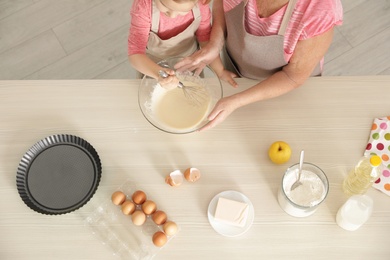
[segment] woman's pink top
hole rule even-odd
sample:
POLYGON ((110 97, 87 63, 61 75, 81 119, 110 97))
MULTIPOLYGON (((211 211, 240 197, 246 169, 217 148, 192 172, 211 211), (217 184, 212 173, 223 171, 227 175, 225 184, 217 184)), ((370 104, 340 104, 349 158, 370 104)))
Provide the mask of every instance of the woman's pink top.
MULTIPOLYGON (((152 21, 151 18, 152 2, 153 0, 134 0, 131 10, 131 22, 128 40, 128 55, 139 54, 145 54, 152 21)), ((161 39, 165 40, 177 35, 189 26, 194 21, 193 13, 189 12, 184 16, 178 16, 174 18, 169 17, 160 12, 160 19, 158 35, 161 39)), ((209 40, 211 29, 211 13, 209 5, 205 5, 198 1, 198 5, 202 16, 201 22, 196 34, 198 42, 205 42, 209 40)))
MULTIPOLYGON (((321 34, 327 31, 336 25, 342 25, 343 11, 340 0, 297 0, 297 2, 289 23, 285 33, 284 48, 285 57, 286 61, 289 61, 292 55, 296 45, 299 40, 304 40, 321 34)), ((246 11, 245 24, 247 32, 253 35, 262 36, 276 35, 277 34, 283 18, 287 5, 287 4, 269 17, 263 18, 259 18, 256 0, 248 0, 246 7, 246 11)), ((236 6, 244 0, 223 0, 224 11, 227 12, 236 6)))

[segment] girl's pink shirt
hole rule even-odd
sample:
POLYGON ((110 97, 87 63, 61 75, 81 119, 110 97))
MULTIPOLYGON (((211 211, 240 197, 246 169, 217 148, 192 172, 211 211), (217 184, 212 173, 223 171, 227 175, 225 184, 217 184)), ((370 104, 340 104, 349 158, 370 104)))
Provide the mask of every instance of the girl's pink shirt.
MULTIPOLYGON (((340 0, 298 0, 295 7, 285 33, 284 44, 284 52, 285 60, 289 61, 292 55, 298 41, 308 39, 321 34, 329 30, 336 25, 342 25, 343 11, 340 0)), ((256 0, 248 0, 246 7, 245 26, 248 33, 258 36, 264 36, 275 35, 278 33, 287 5, 287 4, 269 17, 263 18, 259 18, 256 0)), ((224 11, 227 12, 243 1, 244 0, 223 0, 224 11)))
MULTIPOLYGON (((134 0, 131 10, 131 23, 129 31, 128 44, 128 55, 139 54, 145 54, 152 21, 151 20, 152 0, 134 0)), ((169 17, 160 12, 160 19, 158 35, 161 39, 165 40, 177 35, 183 31, 193 22, 194 18, 193 14, 190 10, 185 16, 178 16, 174 18, 169 17)), ((211 13, 209 5, 205 5, 198 1, 198 5, 201 13, 201 22, 199 27, 196 32, 196 35, 198 42, 205 42, 209 41, 211 29, 211 13)))

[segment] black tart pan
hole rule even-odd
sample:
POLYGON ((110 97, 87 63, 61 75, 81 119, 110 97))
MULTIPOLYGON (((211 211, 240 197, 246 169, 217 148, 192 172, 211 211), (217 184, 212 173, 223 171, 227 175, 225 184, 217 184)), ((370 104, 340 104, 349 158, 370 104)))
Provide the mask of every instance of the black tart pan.
POLYGON ((26 205, 35 211, 44 214, 52 215, 69 213, 83 206, 89 201, 96 191, 100 181, 101 175, 101 164, 99 156, 93 147, 85 140, 76 136, 63 134, 49 136, 43 139, 32 146, 25 154, 21 160, 18 167, 16 180, 18 192, 26 205))

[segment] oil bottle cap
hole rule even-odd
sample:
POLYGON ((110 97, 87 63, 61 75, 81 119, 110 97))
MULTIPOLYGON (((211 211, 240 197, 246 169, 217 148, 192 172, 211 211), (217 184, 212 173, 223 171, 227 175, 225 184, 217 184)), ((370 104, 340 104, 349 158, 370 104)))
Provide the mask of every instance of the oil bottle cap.
POLYGON ((372 155, 370 158, 370 164, 375 167, 379 166, 381 163, 381 159, 380 157, 376 155, 372 155))

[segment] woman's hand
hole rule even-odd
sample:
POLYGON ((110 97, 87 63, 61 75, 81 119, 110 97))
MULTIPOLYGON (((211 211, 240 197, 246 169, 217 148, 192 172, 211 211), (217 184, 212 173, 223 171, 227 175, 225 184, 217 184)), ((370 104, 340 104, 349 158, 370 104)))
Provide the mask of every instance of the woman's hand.
POLYGON ((211 112, 208 117, 209 122, 198 131, 204 131, 210 129, 223 122, 234 110, 238 108, 238 106, 233 96, 229 96, 231 97, 226 97, 219 100, 211 112))
POLYGON ((198 75, 203 69, 207 65, 214 61, 219 56, 222 49, 224 45, 225 39, 225 33, 226 29, 224 12, 223 7, 223 0, 214 0, 212 10, 212 28, 209 41, 206 45, 202 46, 200 50, 196 52, 192 55, 184 59, 175 65, 174 68, 180 71, 188 70, 193 71, 198 75))
POLYGON ((187 57, 182 60, 173 66, 178 71, 183 71, 187 70, 190 71, 194 71, 195 75, 199 75, 202 71, 202 70, 219 56, 219 49, 216 47, 214 47, 210 44, 208 44, 190 56, 187 57))

